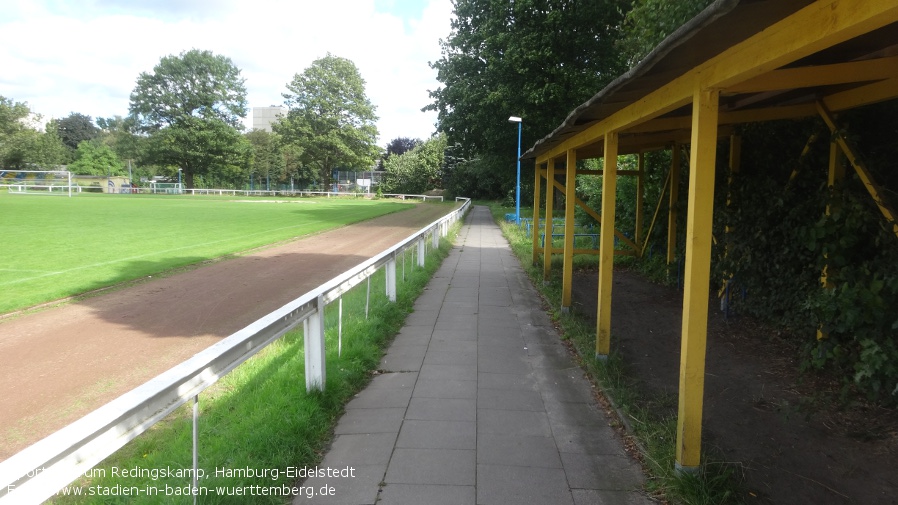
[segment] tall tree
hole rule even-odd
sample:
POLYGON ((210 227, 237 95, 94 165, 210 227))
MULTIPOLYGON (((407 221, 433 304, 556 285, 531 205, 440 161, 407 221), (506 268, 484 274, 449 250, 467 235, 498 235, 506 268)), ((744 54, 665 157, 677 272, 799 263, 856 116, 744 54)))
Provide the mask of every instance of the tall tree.
POLYGON ((129 159, 142 164, 145 149, 146 137, 138 135, 136 122, 133 117, 114 116, 109 118, 98 117, 96 122, 100 129, 99 139, 113 150, 120 159, 125 160, 129 159))
POLYGON ((85 140, 91 140, 99 136, 100 131, 94 123, 92 117, 79 113, 72 112, 69 116, 58 120, 54 122, 56 132, 62 142, 68 147, 73 150, 77 149, 78 145, 85 140))
POLYGON ((387 158, 393 155, 401 155, 413 149, 423 142, 419 139, 413 139, 406 137, 397 137, 387 144, 384 158, 387 158))
POLYGON ((576 2, 569 0, 455 0, 455 15, 448 38, 441 41, 442 57, 431 65, 443 86, 430 92, 433 102, 424 109, 438 111, 439 128, 447 133, 449 145, 460 145, 464 151, 461 155, 469 159, 507 159, 501 166, 487 167, 486 172, 503 172, 510 184, 513 180, 517 130, 505 121, 511 115, 524 117, 523 144, 527 146, 549 133, 565 118, 569 111, 592 96, 621 72, 623 66, 615 48, 624 0, 598 0, 587 2, 576 2))
POLYGON ((386 174, 384 181, 384 191, 396 193, 411 193, 418 194, 441 186, 442 178, 441 172, 447 144, 445 134, 440 134, 401 154, 391 156, 385 160, 384 167, 386 174))
POLYGON ((631 10, 627 11, 623 25, 623 32, 618 45, 628 65, 633 66, 649 53, 652 49, 678 28, 696 15, 703 9, 711 4, 713 0, 634 0, 631 10))
POLYGON ((282 135, 286 141, 302 147, 301 160, 318 171, 320 180, 326 187, 330 187, 332 172, 336 168, 357 169, 371 169, 379 150, 375 143, 377 135, 375 108, 365 94, 365 83, 353 61, 328 54, 324 57, 316 60, 300 74, 296 74, 291 82, 287 84, 288 93, 283 94, 288 110, 287 116, 273 126, 276 132, 282 135))
POLYGON ((246 90, 238 69, 228 57, 194 49, 176 56, 170 55, 162 58, 151 73, 141 73, 131 97, 130 112, 141 132, 150 134, 151 140, 148 153, 156 163, 182 168, 187 187, 193 187, 193 175, 202 175, 234 165, 247 166, 248 143, 237 131, 242 127, 240 121, 246 114, 246 90))
POLYGON ((26 103, 18 102, 0 95, 0 168, 25 169, 32 165, 36 168, 50 168, 65 162, 66 158, 65 148, 54 131, 49 131, 45 133, 38 131, 39 116, 32 116, 30 109, 26 103))
POLYGON ((125 175, 128 173, 121 161, 112 149, 108 146, 98 141, 83 141, 78 146, 74 161, 68 165, 70 171, 77 174, 105 176, 116 175, 125 175))

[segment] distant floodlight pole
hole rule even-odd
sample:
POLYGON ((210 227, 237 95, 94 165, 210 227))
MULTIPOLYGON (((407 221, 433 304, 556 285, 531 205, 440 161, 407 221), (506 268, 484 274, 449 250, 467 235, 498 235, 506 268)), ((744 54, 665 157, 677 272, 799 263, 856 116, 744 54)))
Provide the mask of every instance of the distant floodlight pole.
POLYGON ((518 137, 517 160, 516 198, 516 207, 515 220, 516 224, 520 225, 520 188, 521 184, 520 179, 521 136, 522 128, 522 117, 512 116, 508 120, 509 122, 518 124, 518 137))

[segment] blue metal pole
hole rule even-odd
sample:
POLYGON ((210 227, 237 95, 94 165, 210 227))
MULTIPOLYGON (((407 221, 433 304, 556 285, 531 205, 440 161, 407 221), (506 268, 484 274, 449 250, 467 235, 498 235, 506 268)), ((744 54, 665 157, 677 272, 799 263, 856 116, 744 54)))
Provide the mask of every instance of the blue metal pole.
POLYGON ((519 225, 520 223, 520 187, 521 183, 520 179, 521 171, 520 167, 521 147, 521 143, 522 121, 518 123, 518 138, 517 161, 517 171, 516 194, 516 224, 519 225))

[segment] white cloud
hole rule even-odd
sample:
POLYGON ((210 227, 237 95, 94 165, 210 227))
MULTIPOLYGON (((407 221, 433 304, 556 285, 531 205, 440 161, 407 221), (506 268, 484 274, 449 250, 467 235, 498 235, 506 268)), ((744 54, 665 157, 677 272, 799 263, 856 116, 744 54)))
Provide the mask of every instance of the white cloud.
POLYGON ((402 17, 378 9, 388 6, 394 13, 400 5, 371 0, 330 0, 323 2, 280 2, 276 0, 235 0, 225 3, 209 0, 154 2, 154 10, 136 9, 123 0, 96 0, 71 9, 66 2, 23 0, 9 8, 10 21, 0 23, 0 95, 30 104, 32 110, 47 117, 63 117, 74 111, 99 118, 127 114, 129 97, 139 72, 150 72, 162 56, 197 48, 230 57, 241 70, 247 85, 249 107, 282 104, 286 83, 327 52, 353 60, 365 80, 367 95, 377 107, 381 146, 398 136, 427 138, 433 131, 436 114, 419 111, 430 102, 426 91, 439 85, 427 63, 440 58, 439 39, 448 36, 451 11, 451 0, 418 0, 427 6, 417 10, 421 18, 402 17))

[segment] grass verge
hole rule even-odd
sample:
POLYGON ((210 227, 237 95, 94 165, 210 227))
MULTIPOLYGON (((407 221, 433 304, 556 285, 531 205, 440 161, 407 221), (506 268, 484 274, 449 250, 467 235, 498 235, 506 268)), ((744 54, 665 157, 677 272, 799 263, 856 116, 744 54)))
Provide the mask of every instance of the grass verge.
MULTIPOLYGON (((338 303, 330 304, 326 310, 326 385, 324 393, 305 393, 302 331, 290 332, 200 395, 199 448, 199 467, 208 476, 200 481, 200 486, 207 488, 206 494, 198 497, 198 503, 211 504, 242 503, 284 503, 291 499, 278 494, 277 489, 297 485, 301 479, 282 472, 288 468, 313 467, 318 463, 346 402, 370 381, 386 345, 401 327, 414 302, 452 247, 451 240, 442 239, 438 250, 429 249, 424 268, 418 267, 414 248, 397 260, 397 302, 391 303, 386 299, 383 269, 373 277, 370 286, 371 299, 367 320, 365 314, 367 284, 362 283, 343 296, 342 338, 338 346, 338 303), (215 468, 249 469, 266 475, 215 475, 215 468), (249 490, 266 488, 275 495, 238 496, 231 494, 237 489, 249 490)), ((183 473, 192 466, 192 405, 185 405, 59 493, 52 503, 70 504, 165 503, 187 503, 192 477, 183 473), (134 494, 123 496, 126 487, 134 494)), ((448 236, 454 238, 460 225, 456 224, 448 236)))
MULTIPOLYGON (((614 350, 606 361, 595 360, 595 328, 575 313, 560 313, 562 257, 556 255, 552 260, 551 278, 547 284, 543 282, 542 262, 536 266, 532 265, 532 240, 523 229, 503 220, 510 209, 491 202, 478 202, 491 208, 491 212, 534 285, 548 302, 550 314, 558 324, 563 336, 577 353, 580 363, 597 386, 625 429, 626 435, 638 450, 638 454, 647 476, 646 490, 655 497, 673 503, 695 505, 740 504, 745 495, 740 488, 740 473, 737 466, 723 462, 706 443, 701 466, 696 473, 682 473, 675 470, 676 411, 678 402, 674 396, 650 397, 638 388, 635 379, 628 374, 625 361, 614 350)), ((596 268, 597 256, 574 256, 574 268, 596 268)), ((616 258, 616 262, 633 262, 632 258, 616 258)))

